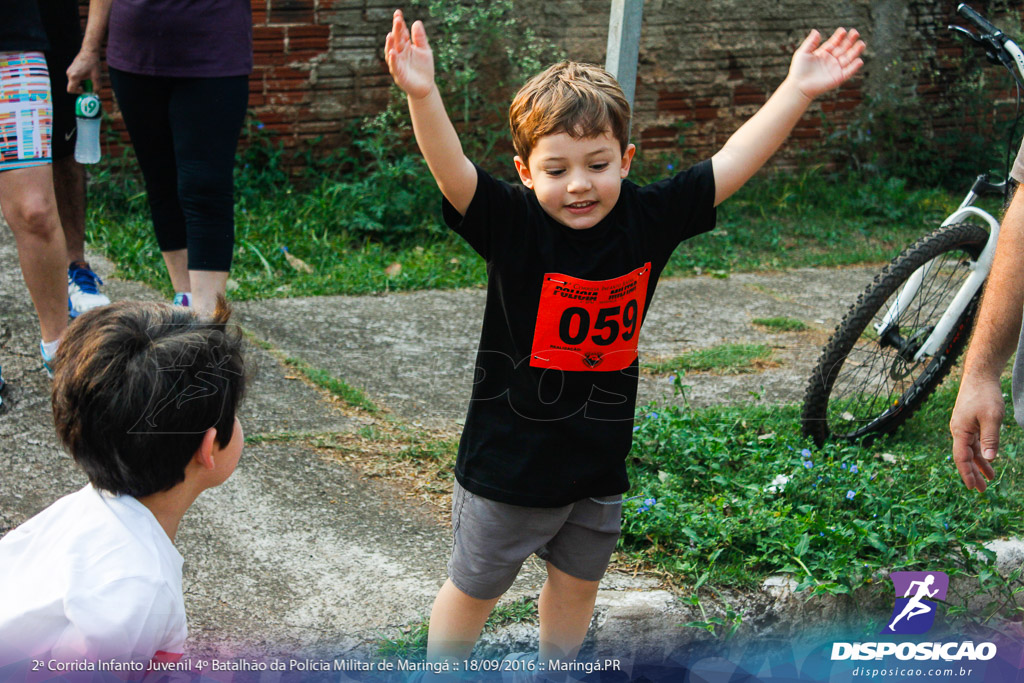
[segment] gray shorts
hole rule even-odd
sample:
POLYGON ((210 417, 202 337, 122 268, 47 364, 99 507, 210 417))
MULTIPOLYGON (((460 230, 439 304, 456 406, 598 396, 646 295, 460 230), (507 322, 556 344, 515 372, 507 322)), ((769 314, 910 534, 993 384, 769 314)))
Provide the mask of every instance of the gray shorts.
POLYGON ((453 548, 447 572, 455 586, 468 595, 478 599, 491 599, 501 596, 512 584, 524 561, 534 553, 570 576, 589 581, 599 581, 604 574, 620 533, 621 495, 583 500, 558 508, 539 508, 510 505, 481 497, 467 491, 456 481, 453 496, 452 520, 453 530, 453 548))

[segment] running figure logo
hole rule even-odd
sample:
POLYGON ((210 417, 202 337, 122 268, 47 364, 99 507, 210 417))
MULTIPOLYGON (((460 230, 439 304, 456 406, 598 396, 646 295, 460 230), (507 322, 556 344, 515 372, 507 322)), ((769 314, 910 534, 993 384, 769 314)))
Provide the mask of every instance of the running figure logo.
POLYGON ((934 622, 936 611, 936 603, 928 599, 945 600, 949 581, 948 576, 942 572, 893 572, 890 576, 894 586, 896 597, 895 604, 889 624, 880 633, 887 634, 923 634, 931 628, 934 622))

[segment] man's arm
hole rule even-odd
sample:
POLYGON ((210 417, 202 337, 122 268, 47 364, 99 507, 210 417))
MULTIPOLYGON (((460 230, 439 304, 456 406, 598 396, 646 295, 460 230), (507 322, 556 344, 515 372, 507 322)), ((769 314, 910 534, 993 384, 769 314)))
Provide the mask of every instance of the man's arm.
POLYGON ((1017 191, 1003 219, 992 268, 987 281, 973 336, 967 354, 957 399, 950 422, 950 429, 953 439, 952 453, 958 472, 967 488, 984 491, 995 474, 991 464, 998 454, 1000 428, 1005 412, 1000 377, 1016 347, 1021 324, 1024 304, 1024 278, 1021 273, 1024 262, 1024 192, 1017 191))
POLYGON ((782 144, 814 98, 827 91, 838 87, 856 73, 863 64, 860 55, 866 47, 856 30, 847 31, 841 27, 823 44, 819 46, 820 34, 816 31, 811 32, 794 55, 787 78, 760 110, 737 130, 713 159, 713 165, 716 189, 715 202, 716 207, 743 186, 767 161, 782 144))
POLYGON ((89 7, 87 23, 81 49, 67 70, 68 83, 67 88, 68 93, 83 93, 82 81, 86 79, 91 80, 94 91, 98 92, 100 88, 100 57, 103 41, 106 34, 112 0, 91 0, 89 7))
POLYGON ((411 34, 405 23, 401 10, 396 10, 393 19, 393 27, 386 37, 385 53, 390 72, 396 83, 407 95, 414 133, 419 147, 440 190, 458 212, 464 216, 475 193, 477 181, 476 170, 464 153, 456 131, 447 114, 434 79, 433 59, 422 22, 417 20, 412 26, 411 34))

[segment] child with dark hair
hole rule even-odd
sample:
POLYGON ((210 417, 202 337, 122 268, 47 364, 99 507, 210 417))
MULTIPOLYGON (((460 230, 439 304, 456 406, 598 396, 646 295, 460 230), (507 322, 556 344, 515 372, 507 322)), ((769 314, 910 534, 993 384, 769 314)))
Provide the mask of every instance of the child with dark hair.
POLYGON ((200 493, 225 481, 238 464, 244 437, 236 412, 244 393, 247 374, 240 331, 227 324, 229 310, 222 298, 212 319, 199 319, 191 309, 155 303, 122 302, 83 313, 67 332, 56 357, 52 402, 59 439, 90 479, 86 488, 62 498, 0 540, 0 666, 37 659, 68 661, 111 659, 126 661, 175 660, 182 655, 187 630, 181 583, 182 558, 172 543, 181 519, 200 493))

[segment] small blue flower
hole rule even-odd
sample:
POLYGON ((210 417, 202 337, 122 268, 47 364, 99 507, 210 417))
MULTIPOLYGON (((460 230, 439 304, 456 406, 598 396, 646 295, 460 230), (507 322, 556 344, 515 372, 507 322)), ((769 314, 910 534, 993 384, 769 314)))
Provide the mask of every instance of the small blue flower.
POLYGON ((659 416, 657 412, 652 412, 647 415, 648 420, 649 419, 658 419, 659 416))
POLYGON ((802 457, 806 458, 810 458, 812 454, 810 450, 806 448, 801 451, 801 453, 802 457))
POLYGON ((948 531, 949 527, 948 523, 944 523, 944 526, 948 531))
POLYGON ((264 124, 262 122, 258 122, 257 125, 257 129, 263 130, 262 129, 264 128, 264 124))
POLYGON ((813 462, 809 460, 805 460, 803 464, 805 468, 810 469, 813 467, 813 462))
POLYGON ((850 500, 854 499, 854 498, 856 494, 853 490, 848 490, 846 496, 847 499, 850 500))
POLYGON ((638 508, 638 513, 642 513, 647 512, 649 508, 645 506, 640 506, 642 507, 638 508))
POLYGON ((640 426, 634 426, 632 431, 635 433, 636 432, 640 429, 640 426))
POLYGON ((791 446, 787 446, 788 449, 792 451, 795 451, 795 448, 791 446))
POLYGON ((652 506, 656 504, 656 498, 651 497, 653 498, 644 499, 644 505, 647 506, 652 506))
POLYGON ((822 536, 823 538, 824 534, 823 532, 819 532, 819 536, 822 536))
POLYGON ((858 469, 857 465, 853 465, 850 469, 850 472, 855 474, 858 473, 858 469))
POLYGON ((670 383, 674 383, 677 378, 677 376, 675 375, 671 375, 670 377, 669 375, 668 382, 670 383))
POLYGON ((841 466, 842 469, 846 469, 847 467, 846 463, 842 463, 841 466))
POLYGON ((671 171, 674 170, 674 164, 671 164, 671 163, 667 165, 667 170, 671 171))
POLYGON ((873 516, 873 518, 877 518, 877 514, 875 513, 871 516, 873 516))

